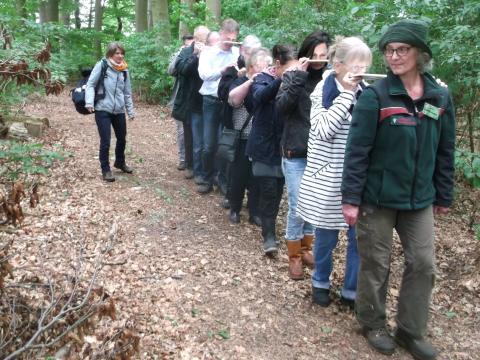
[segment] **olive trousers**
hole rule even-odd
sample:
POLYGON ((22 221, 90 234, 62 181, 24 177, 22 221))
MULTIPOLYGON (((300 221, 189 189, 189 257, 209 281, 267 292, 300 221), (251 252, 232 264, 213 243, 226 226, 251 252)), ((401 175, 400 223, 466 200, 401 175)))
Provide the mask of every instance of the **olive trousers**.
POLYGON ((397 231, 403 248, 405 263, 398 300, 397 325, 414 338, 422 338, 426 330, 430 300, 435 280, 434 229, 434 222, 432 206, 419 210, 399 210, 368 205, 361 205, 357 229, 357 243, 360 262, 357 287, 356 304, 356 317, 360 324, 374 329, 384 327, 386 323, 386 301, 390 269, 393 229, 397 231))

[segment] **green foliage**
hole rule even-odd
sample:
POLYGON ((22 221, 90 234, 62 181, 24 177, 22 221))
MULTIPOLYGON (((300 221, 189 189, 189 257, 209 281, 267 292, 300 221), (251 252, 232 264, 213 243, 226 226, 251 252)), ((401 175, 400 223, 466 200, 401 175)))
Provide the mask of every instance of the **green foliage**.
POLYGON ((148 31, 141 33, 136 33, 125 39, 125 44, 129 67, 132 77, 136 93, 143 100, 149 102, 159 102, 163 99, 167 99, 174 79, 168 75, 167 70, 171 54, 177 50, 178 44, 160 44, 157 37, 157 28, 152 31, 148 31))
POLYGON ((48 175, 48 168, 52 165, 54 161, 63 160, 64 156, 60 152, 44 149, 42 144, 36 143, 24 143, 13 141, 0 141, 0 182, 11 181, 17 180, 23 175, 48 175))
POLYGON ((473 153, 461 150, 457 150, 455 156, 455 166, 457 173, 461 175, 469 184, 475 188, 480 188, 480 153, 473 153))

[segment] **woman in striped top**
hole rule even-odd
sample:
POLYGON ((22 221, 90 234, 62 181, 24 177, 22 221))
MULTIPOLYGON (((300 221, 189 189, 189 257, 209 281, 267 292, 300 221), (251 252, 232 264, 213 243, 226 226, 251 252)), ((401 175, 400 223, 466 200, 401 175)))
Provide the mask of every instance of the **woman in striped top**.
POLYGON ((371 51, 363 41, 356 37, 338 38, 335 43, 329 50, 329 58, 334 70, 317 85, 311 96, 312 104, 310 121, 311 125, 308 144, 307 164, 300 187, 297 213, 315 227, 315 237, 314 254, 315 269, 312 276, 312 288, 313 302, 325 307, 330 304, 329 290, 332 267, 332 253, 338 241, 339 230, 346 229, 348 240, 344 285, 341 292, 341 302, 353 308, 355 299, 358 268, 358 257, 354 227, 348 227, 343 217, 341 201, 341 185, 344 156, 347 137, 350 126, 352 108, 363 88, 361 74, 366 72, 371 63, 371 51))

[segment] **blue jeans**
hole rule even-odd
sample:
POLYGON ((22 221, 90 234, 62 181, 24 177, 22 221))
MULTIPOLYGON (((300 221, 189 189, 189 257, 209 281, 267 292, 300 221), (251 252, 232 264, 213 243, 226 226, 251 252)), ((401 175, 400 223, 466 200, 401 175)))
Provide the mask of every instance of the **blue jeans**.
MULTIPOLYGON (((330 289, 330 276, 332 269, 332 253, 336 246, 338 241, 339 230, 335 230, 316 228, 315 232, 314 255, 315 268, 312 277, 312 286, 317 288, 330 289)), ((346 259, 346 266, 344 280, 344 285, 341 291, 342 296, 348 299, 355 300, 356 294, 358 270, 359 270, 359 257, 357 249, 356 232, 354 227, 350 227, 347 233, 348 241, 346 259)))
POLYGON ((114 114, 104 111, 95 111, 95 119, 100 138, 99 157, 102 172, 110 171, 109 156, 109 151, 111 139, 111 128, 113 127, 116 138, 115 159, 115 164, 120 166, 125 164, 125 155, 124 155, 126 143, 126 120, 125 113, 119 114, 114 114))
POLYGON ((217 148, 219 129, 222 112, 222 105, 219 99, 212 96, 203 96, 203 143, 202 162, 204 174, 204 180, 211 185, 213 184, 215 169, 215 156, 217 148))
POLYGON ((285 179, 287 189, 288 203, 288 209, 286 231, 285 237, 287 241, 290 240, 298 240, 302 239, 304 235, 312 235, 314 231, 312 225, 304 221, 301 217, 297 215, 297 207, 300 184, 307 162, 307 158, 293 158, 289 159, 284 157, 282 159, 282 169, 285 179))
POLYGON ((194 176, 198 176, 204 178, 202 163, 202 155, 204 143, 203 142, 203 121, 202 114, 193 112, 191 114, 191 125, 193 141, 193 170, 194 176))

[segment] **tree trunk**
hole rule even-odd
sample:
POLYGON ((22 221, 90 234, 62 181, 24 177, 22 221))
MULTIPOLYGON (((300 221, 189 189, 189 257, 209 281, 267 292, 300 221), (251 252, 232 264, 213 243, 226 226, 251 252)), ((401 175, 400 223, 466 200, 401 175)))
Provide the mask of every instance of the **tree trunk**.
POLYGON ((63 25, 67 27, 70 25, 71 8, 70 7, 70 0, 61 0, 60 2, 61 20, 63 25))
POLYGON ((46 8, 47 10, 47 21, 50 22, 57 22, 58 24, 59 18, 59 0, 48 0, 46 8))
POLYGON ((26 19, 28 15, 27 12, 25 5, 26 5, 26 0, 16 0, 15 6, 16 4, 16 14, 17 16, 23 18, 21 19, 26 19))
POLYGON ((469 142, 470 152, 474 153, 475 151, 475 143, 474 124, 474 120, 473 113, 469 111, 467 114, 468 132, 469 138, 469 142))
POLYGON ((152 7, 152 1, 154 0, 147 0, 147 16, 148 30, 151 30, 153 27, 152 7))
POLYGON ((220 0, 206 0, 206 4, 207 10, 216 22, 218 23, 220 22, 221 10, 221 4, 220 0))
MULTIPOLYGON (((99 33, 102 31, 103 17, 103 13, 102 0, 95 0, 95 15, 94 26, 95 30, 99 33)), ((99 37, 98 38, 99 34, 96 37, 94 49, 95 51, 96 58, 101 58, 102 56, 101 41, 99 37)))
POLYGON ((88 29, 90 29, 92 28, 92 24, 94 9, 94 0, 90 0, 89 14, 88 23, 88 29))
POLYGON ((39 18, 40 24, 43 24, 47 22, 47 5, 45 1, 40 1, 39 4, 39 18))
POLYGON ((117 24, 117 29, 115 35, 115 40, 118 41, 120 40, 122 32, 123 27, 123 23, 121 17, 117 14, 119 14, 118 7, 118 0, 114 0, 113 2, 113 6, 116 14, 117 24))
POLYGON ((148 0, 136 0, 135 5, 135 20, 136 32, 142 32, 148 30, 148 20, 147 16, 148 8, 148 0))
POLYGON ((75 9, 74 13, 75 23, 75 29, 81 29, 80 9, 80 0, 75 0, 75 9))
POLYGON ((184 17, 189 14, 192 10, 193 0, 181 0, 182 10, 180 18, 179 27, 179 39, 181 39, 183 35, 187 35, 190 31, 186 22, 182 20, 182 17, 184 17))
POLYGON ((159 28, 158 40, 162 43, 168 44, 171 40, 171 35, 169 18, 168 7, 168 0, 152 0, 152 14, 153 26, 156 27, 158 26, 159 28))

